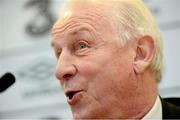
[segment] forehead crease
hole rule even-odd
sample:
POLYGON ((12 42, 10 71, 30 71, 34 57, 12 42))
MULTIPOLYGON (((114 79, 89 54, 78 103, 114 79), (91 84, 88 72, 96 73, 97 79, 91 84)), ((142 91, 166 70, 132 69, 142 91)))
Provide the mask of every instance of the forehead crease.
POLYGON ((68 23, 70 24, 65 24, 67 25, 62 28, 61 26, 56 26, 58 27, 53 28, 52 33, 53 39, 57 39, 57 37, 59 37, 62 32, 65 36, 64 30, 65 31, 68 27, 69 28, 77 27, 81 24, 77 23, 68 23))
POLYGON ((75 14, 77 14, 76 16, 74 15, 64 22, 64 24, 63 24, 59 22, 59 23, 57 22, 54 26, 52 30, 52 34, 54 34, 54 35, 58 33, 64 32, 66 29, 70 29, 78 26, 82 24, 87 24, 94 28, 95 30, 96 28, 96 27, 99 22, 99 21, 103 19, 103 16, 97 13, 96 11, 92 10, 88 10, 85 12, 79 12, 75 14))
MULTIPOLYGON (((70 36, 72 36, 80 34, 83 32, 88 32, 90 35, 92 32, 92 30, 91 30, 86 26, 87 27, 83 26, 74 25, 74 26, 78 26, 73 28, 74 29, 69 29, 67 35, 70 36)), ((62 39, 62 37, 59 37, 61 36, 57 33, 54 33, 52 41, 52 46, 54 46, 54 41, 55 43, 57 39, 62 39)), ((66 35, 66 34, 62 34, 65 35, 66 35)))
POLYGON ((76 35, 83 32, 89 32, 90 30, 88 28, 84 27, 80 27, 76 29, 71 31, 70 34, 72 35, 76 35))
POLYGON ((90 26, 84 25, 79 23, 75 23, 75 24, 69 27, 68 30, 58 30, 57 28, 57 31, 53 33, 52 38, 53 40, 62 39, 64 35, 65 36, 67 37, 70 36, 80 34, 80 33, 85 31, 90 33, 94 31, 94 29, 90 26))

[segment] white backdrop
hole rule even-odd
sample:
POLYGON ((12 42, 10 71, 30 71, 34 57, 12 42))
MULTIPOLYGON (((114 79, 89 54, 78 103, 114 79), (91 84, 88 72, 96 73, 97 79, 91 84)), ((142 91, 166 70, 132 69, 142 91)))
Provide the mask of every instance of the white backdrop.
MULTIPOLYGON (((15 74, 17 80, 15 84, 6 91, 0 94, 0 118, 32 118, 36 119, 43 118, 72 118, 71 113, 69 107, 67 106, 65 98, 62 92, 58 82, 55 78, 53 70, 56 62, 54 57, 53 52, 50 46, 50 32, 48 31, 41 34, 35 35, 30 34, 26 32, 26 26, 32 21, 41 27, 42 22, 45 26, 47 25, 44 16, 39 15, 39 11, 44 8, 43 5, 45 5, 42 1, 46 0, 0 0, 0 76, 2 76, 5 72, 9 71, 15 74), (26 5, 30 1, 35 1, 28 9, 26 5)), ((180 70, 180 52, 179 48, 180 42, 180 17, 179 13, 180 9, 180 0, 144 0, 157 18, 157 21, 161 29, 163 34, 164 44, 164 73, 162 81, 159 85, 160 95, 163 97, 169 97, 176 96, 180 97, 180 76, 179 78, 180 70)), ((60 7, 64 0, 50 0, 49 8, 48 11, 57 18, 57 13, 60 7)))

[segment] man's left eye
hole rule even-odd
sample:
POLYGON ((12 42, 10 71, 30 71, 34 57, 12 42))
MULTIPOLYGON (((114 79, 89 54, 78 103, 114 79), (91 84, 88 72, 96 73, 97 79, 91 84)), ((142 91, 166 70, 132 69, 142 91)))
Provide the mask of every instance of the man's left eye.
POLYGON ((89 48, 88 43, 85 41, 80 41, 76 43, 75 46, 76 51, 77 50, 81 50, 87 48, 89 48))
POLYGON ((79 43, 79 49, 83 49, 89 47, 84 43, 79 43))
POLYGON ((75 51, 75 54, 80 55, 85 55, 88 51, 89 53, 90 48, 89 50, 90 47, 88 43, 89 42, 84 41, 80 41, 76 43, 74 47, 75 51))

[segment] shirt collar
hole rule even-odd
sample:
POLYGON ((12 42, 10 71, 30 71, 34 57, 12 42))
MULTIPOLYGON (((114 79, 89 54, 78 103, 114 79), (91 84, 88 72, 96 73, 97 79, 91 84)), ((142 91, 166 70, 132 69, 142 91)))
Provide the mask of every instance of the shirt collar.
POLYGON ((143 120, 148 119, 162 119, 162 106, 159 96, 157 96, 156 100, 153 106, 149 112, 143 117, 143 120))

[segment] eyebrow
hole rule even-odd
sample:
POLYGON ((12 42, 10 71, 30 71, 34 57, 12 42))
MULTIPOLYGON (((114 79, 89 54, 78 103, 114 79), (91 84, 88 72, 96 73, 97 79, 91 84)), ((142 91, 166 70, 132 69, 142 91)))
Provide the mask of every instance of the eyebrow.
MULTIPOLYGON (((84 27, 79 27, 81 28, 76 29, 72 32, 70 32, 70 35, 75 35, 82 31, 86 31, 89 32, 90 30, 89 29, 84 27)), ((51 46, 52 47, 56 46, 55 45, 55 44, 52 39, 51 46)))

